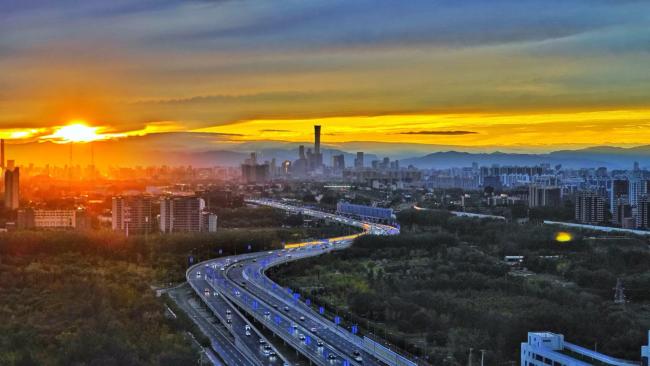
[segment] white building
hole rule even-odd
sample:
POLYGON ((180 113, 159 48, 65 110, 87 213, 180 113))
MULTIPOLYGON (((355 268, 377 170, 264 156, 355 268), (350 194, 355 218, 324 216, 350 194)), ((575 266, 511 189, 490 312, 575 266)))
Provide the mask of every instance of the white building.
MULTIPOLYGON (((547 332, 529 332, 527 342, 521 344, 521 366, 586 366, 599 365, 628 366, 639 365, 639 362, 619 359, 573 344, 564 340, 564 335, 547 332)), ((641 352, 642 359, 645 357, 644 365, 647 365, 648 354, 650 345, 642 347, 641 352)))

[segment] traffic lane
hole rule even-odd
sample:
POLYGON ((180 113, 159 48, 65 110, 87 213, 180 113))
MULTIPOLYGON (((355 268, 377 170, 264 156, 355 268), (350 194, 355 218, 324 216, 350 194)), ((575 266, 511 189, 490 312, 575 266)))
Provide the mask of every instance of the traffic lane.
MULTIPOLYGON (((292 320, 287 318, 283 312, 271 307, 266 307, 275 321, 275 324, 266 323, 273 329, 275 329, 275 333, 282 337, 291 336, 294 342, 296 335, 293 331, 292 325, 296 323, 292 320)), ((250 301, 254 298, 261 304, 260 299, 256 298, 253 294, 249 293, 245 288, 238 288, 236 283, 218 281, 215 283, 219 283, 223 286, 224 282, 229 285, 225 286, 230 290, 229 297, 231 292, 235 298, 243 303, 247 312, 251 313, 255 313, 256 309, 250 307, 250 301)), ((328 358, 330 354, 335 355, 335 359, 329 360, 327 361, 331 364, 343 364, 344 360, 349 360, 350 357, 346 354, 334 348, 323 348, 322 352, 318 353, 311 353, 311 356, 328 358)), ((297 350, 304 354, 304 350, 302 345, 297 350)), ((227 269, 226 274, 226 278, 229 271, 227 269)), ((228 279, 227 281, 232 281, 228 279)))
POLYGON ((171 293, 175 302, 180 306, 182 310, 186 312, 195 323, 210 340, 213 348, 219 355, 227 365, 240 365, 244 366, 250 364, 245 357, 225 335, 218 331, 214 325, 207 319, 193 306, 189 302, 187 298, 181 294, 171 293))
MULTIPOLYGON (((303 331, 313 337, 322 339, 332 347, 335 348, 340 357, 347 358, 353 358, 354 352, 357 351, 363 354, 363 350, 351 341, 347 339, 333 329, 336 326, 329 322, 325 323, 314 321, 310 319, 309 323, 313 326, 306 328, 302 325, 303 331), (311 330, 312 327, 322 327, 322 332, 319 334, 314 334, 311 330)), ((321 319, 320 315, 303 313, 297 311, 294 303, 282 301, 283 307, 286 306, 294 311, 284 312, 283 315, 289 318, 295 324, 307 322, 307 319, 315 315, 317 319, 321 319), (301 321, 299 316, 305 316, 305 322, 301 321)), ((231 279, 236 285, 245 280, 242 274, 245 267, 236 267, 227 272, 227 276, 234 275, 231 279)), ((265 291, 258 291, 252 295, 256 295, 262 300, 270 301, 270 299, 265 291)), ((371 365, 379 364, 368 354, 365 354, 366 364, 371 365)), ((247 287, 243 289, 249 293, 252 289, 247 287)), ((277 299, 272 299, 277 302, 277 299)))
POLYGON ((273 331, 276 334, 291 344, 292 341, 299 346, 294 348, 308 357, 311 356, 317 359, 321 359, 321 362, 326 361, 331 364, 343 364, 343 359, 348 359, 347 355, 341 353, 337 350, 324 347, 319 347, 309 340, 314 338, 309 338, 301 339, 302 333, 293 328, 294 322, 286 318, 282 312, 271 308, 258 307, 257 309, 249 307, 253 296, 245 292, 238 292, 235 296, 240 303, 249 313, 257 315, 260 321, 273 331), (330 353, 336 356, 334 360, 327 360, 330 353), (268 311, 269 315, 264 318, 263 311, 268 311), (276 322, 271 322, 272 318, 276 322), (311 352, 306 354, 305 352, 311 352))
MULTIPOLYGON (((292 298, 290 294, 281 287, 276 286, 276 292, 284 300, 283 303, 298 313, 297 317, 305 316, 305 320, 300 322, 304 328, 310 329, 323 329, 319 337, 332 341, 337 346, 348 352, 353 358, 355 351, 359 352, 367 365, 381 362, 368 353, 363 351, 363 346, 354 342, 361 342, 360 338, 337 326, 321 316, 305 304, 292 298), (348 344, 334 340, 341 336, 348 344), (331 338, 325 335, 327 332, 331 332, 331 338)), ((273 282, 263 275, 263 263, 268 263, 263 260, 256 263, 248 263, 242 274, 248 270, 248 280, 252 282, 255 281, 256 276, 250 276, 250 270, 254 270, 254 273, 259 273, 258 281, 253 283, 259 286, 265 287, 269 292, 273 291, 268 284, 273 282)), ((319 246, 315 248, 306 248, 299 253, 294 253, 296 259, 322 253, 322 247, 319 246)), ((271 266, 273 261, 267 265, 271 266)), ((293 317, 294 321, 297 318, 293 317)))
POLYGON ((263 365, 280 365, 284 363, 280 354, 275 350, 277 357, 270 359, 261 350, 261 344, 260 339, 264 340, 264 344, 268 344, 268 340, 260 336, 259 331, 253 329, 252 325, 248 331, 249 335, 247 335, 246 326, 248 324, 222 297, 222 295, 214 296, 214 291, 207 280, 203 278, 199 279, 195 275, 193 280, 199 289, 206 288, 211 290, 206 297, 205 290, 201 296, 204 301, 210 303, 216 309, 221 321, 231 333, 234 336, 238 338, 241 343, 248 348, 255 358, 263 365), (226 322, 229 318, 231 323, 226 322))

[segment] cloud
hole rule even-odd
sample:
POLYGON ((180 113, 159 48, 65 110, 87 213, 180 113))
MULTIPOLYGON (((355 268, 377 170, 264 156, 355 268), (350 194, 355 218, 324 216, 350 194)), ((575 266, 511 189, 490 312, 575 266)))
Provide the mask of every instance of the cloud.
POLYGON ((477 134, 478 132, 471 131, 455 130, 450 130, 446 131, 415 131, 401 132, 398 134, 409 135, 464 135, 477 134))
POLYGON ((283 129, 263 129, 259 131, 262 132, 292 132, 291 130, 283 129))

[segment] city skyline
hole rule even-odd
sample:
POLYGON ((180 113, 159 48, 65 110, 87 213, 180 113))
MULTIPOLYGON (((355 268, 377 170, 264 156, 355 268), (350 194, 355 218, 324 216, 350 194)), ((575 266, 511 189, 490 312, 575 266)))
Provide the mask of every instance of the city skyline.
MULTIPOLYGON (((48 153, 44 143, 117 139, 116 150, 138 137, 164 133, 194 136, 212 150, 226 150, 233 146, 309 142, 311 124, 323 125, 323 143, 367 142, 381 145, 384 150, 398 150, 393 144, 413 144, 414 149, 442 150, 441 146, 461 150, 537 152, 605 145, 627 147, 643 145, 650 141, 647 64, 648 19, 642 16, 650 9, 642 2, 607 3, 574 0, 549 6, 542 1, 484 3, 412 2, 398 6, 391 3, 301 2, 278 7, 259 2, 145 1, 135 4, 125 1, 111 2, 57 3, 38 1, 29 6, 14 1, 0 5, 3 35, 0 41, 0 64, 4 71, 0 84, 0 133, 10 144, 38 142, 29 146, 37 154, 48 153), (170 14, 183 14, 170 22, 170 14)), ((154 141, 152 149, 168 149, 164 142, 154 141)))

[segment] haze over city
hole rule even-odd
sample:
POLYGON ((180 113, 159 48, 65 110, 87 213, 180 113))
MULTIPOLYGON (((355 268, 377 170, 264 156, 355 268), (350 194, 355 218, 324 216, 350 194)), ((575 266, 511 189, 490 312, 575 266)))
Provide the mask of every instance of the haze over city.
POLYGON ((650 355, 650 1, 562 0, 347 0, 0 0, 0 366, 312 366, 649 366, 650 355))

